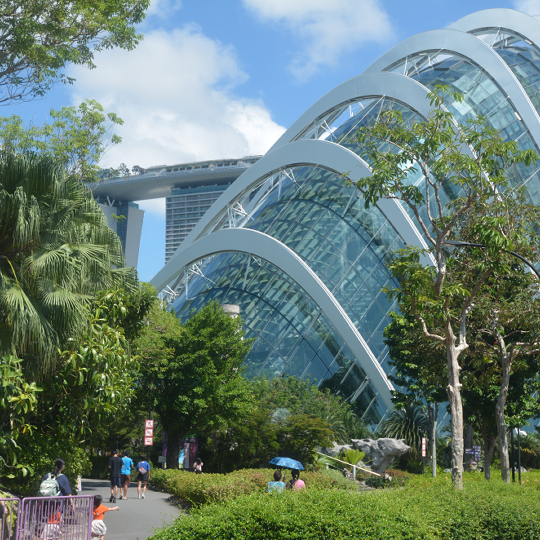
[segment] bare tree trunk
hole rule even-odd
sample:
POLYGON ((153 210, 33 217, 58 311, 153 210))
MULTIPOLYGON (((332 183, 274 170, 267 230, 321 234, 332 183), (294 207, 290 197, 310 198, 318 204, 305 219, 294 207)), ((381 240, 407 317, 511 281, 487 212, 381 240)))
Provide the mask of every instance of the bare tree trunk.
MULTIPOLYGON (((468 423, 466 426, 466 429, 464 437, 464 448, 472 450, 473 443, 474 437, 474 430, 472 424, 468 423)), ((464 470, 470 472, 470 465, 473 460, 472 454, 464 454, 464 470)))
POLYGON ((486 480, 491 480, 491 467, 494 450, 496 445, 497 440, 496 436, 491 438, 487 438, 484 440, 485 448, 485 453, 484 466, 485 464, 484 475, 486 480))
POLYGON ((179 469, 179 464, 180 444, 182 440, 182 436, 178 432, 167 430, 167 450, 166 463, 167 469, 179 469))
MULTIPOLYGON (((510 483, 510 469, 508 445, 507 432, 507 428, 504 414, 509 385, 511 369, 511 360, 506 351, 505 347, 499 347, 502 369, 502 377, 499 395, 496 406, 496 422, 499 441, 499 451, 501 463, 501 475, 504 482, 510 483)), ((500 346, 502 339, 499 339, 500 346)))
POLYGON ((436 477, 437 471, 437 428, 438 408, 438 404, 433 404, 427 403, 428 415, 430 427, 430 434, 432 446, 431 461, 432 459, 432 477, 436 477))
POLYGON ((445 323, 446 329, 446 339, 448 374, 448 380, 447 393, 450 407, 451 417, 451 438, 452 460, 452 481, 454 488, 463 490, 463 456, 464 452, 463 439, 463 408, 461 396, 461 384, 459 378, 461 368, 458 362, 458 356, 462 349, 455 346, 455 338, 449 321, 445 323))

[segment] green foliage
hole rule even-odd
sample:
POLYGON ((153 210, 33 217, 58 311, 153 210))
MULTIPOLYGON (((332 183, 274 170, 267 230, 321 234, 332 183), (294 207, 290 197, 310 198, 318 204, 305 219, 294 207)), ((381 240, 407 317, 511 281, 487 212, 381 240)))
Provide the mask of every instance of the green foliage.
POLYGON ((242 375, 242 364, 251 347, 251 341, 243 339, 240 319, 234 319, 223 312, 220 305, 216 302, 206 305, 183 324, 170 313, 155 305, 150 312, 148 320, 134 344, 134 350, 140 357, 140 364, 137 396, 141 407, 154 411, 158 415, 168 440, 167 464, 169 468, 177 467, 180 441, 194 431, 202 434, 221 429, 229 423, 249 415, 253 408, 253 398, 248 381, 242 375))
POLYGON ((1 27, 0 32, 0 56, 2 60, 0 64, 0 103, 25 100, 44 95, 57 80, 67 83, 74 81, 62 71, 70 64, 81 65, 90 68, 95 67, 93 60, 94 51, 114 48, 133 49, 142 37, 135 32, 134 25, 141 22, 149 5, 149 0, 111 0, 89 3, 85 0, 58 0, 54 2, 43 0, 27 0, 15 3, 10 0, 0 0, 1 27))
POLYGON ((14 478, 14 474, 9 469, 19 469, 23 476, 33 471, 23 464, 18 463, 17 454, 20 449, 17 444, 18 435, 31 431, 32 427, 28 422, 28 418, 36 406, 39 389, 35 383, 27 383, 23 376, 21 365, 21 361, 13 356, 5 356, 0 358, 0 477, 14 478))
POLYGON ((374 539, 445 540, 451 539, 470 540, 498 538, 521 540, 537 538, 540 515, 540 504, 535 491, 516 486, 503 486, 499 483, 472 484, 466 492, 456 493, 451 490, 449 479, 419 489, 411 480, 406 488, 361 494, 344 491, 308 489, 297 492, 286 492, 278 497, 270 497, 264 493, 245 495, 225 503, 208 505, 192 510, 190 516, 181 518, 152 537, 153 540, 243 539, 318 539, 325 538, 370 540, 374 539))
POLYGON ((8 154, 0 158, 0 228, 3 232, 0 238, 0 354, 15 354, 25 360, 24 372, 38 378, 52 371, 56 361, 58 348, 65 348, 69 339, 78 339, 88 326, 87 304, 91 294, 114 285, 132 286, 136 280, 134 270, 124 268, 123 248, 118 237, 107 225, 105 216, 86 188, 78 180, 67 176, 50 159, 41 157, 15 156, 8 154))
POLYGON ((20 462, 24 463, 33 471, 33 475, 25 475, 20 471, 16 471, 15 478, 4 480, 5 486, 13 492, 23 496, 36 496, 39 486, 44 475, 53 470, 55 458, 63 458, 67 466, 63 472, 68 478, 74 494, 78 476, 83 476, 90 471, 90 465, 87 454, 81 449, 78 440, 51 437, 50 433, 41 433, 36 430, 22 435, 19 439, 21 449, 19 456, 20 462))
POLYGON ((355 465, 362 461, 365 456, 365 453, 360 451, 356 449, 345 449, 340 457, 341 460, 346 462, 352 465, 355 465))
MULTIPOLYGON (((265 492, 268 482, 273 479, 274 469, 242 469, 226 474, 202 474, 198 475, 180 470, 166 470, 156 469, 152 475, 152 484, 170 493, 183 504, 197 506, 213 503, 221 503, 233 500, 243 495, 260 492, 265 492)), ((301 477, 306 485, 306 489, 356 489, 355 484, 334 471, 321 470, 311 472, 302 470, 301 477)), ((284 481, 290 480, 290 471, 284 470, 284 481)))
POLYGON ((428 437, 429 424, 427 416, 417 407, 407 407, 406 409, 398 410, 394 410, 388 418, 384 422, 381 429, 381 436, 399 439, 404 439, 406 444, 412 448, 408 453, 413 458, 420 457, 422 437, 428 437))
POLYGON ((18 154, 28 154, 35 153, 50 158, 67 171, 68 175, 85 182, 97 181, 99 169, 98 164, 108 148, 121 142, 121 138, 113 133, 115 126, 123 124, 123 120, 114 113, 105 113, 103 108, 96 100, 86 100, 78 106, 64 107, 60 111, 50 110, 52 123, 24 128, 22 119, 16 115, 0 118, 0 143, 3 149, 18 154))

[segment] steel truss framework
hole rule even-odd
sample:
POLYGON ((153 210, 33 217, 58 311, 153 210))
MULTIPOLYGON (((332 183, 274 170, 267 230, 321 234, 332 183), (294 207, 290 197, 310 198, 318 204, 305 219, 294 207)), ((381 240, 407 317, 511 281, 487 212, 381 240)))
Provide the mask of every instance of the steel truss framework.
MULTIPOLYGON (((365 73, 343 83, 312 105, 287 131, 263 158, 249 168, 207 212, 165 267, 151 280, 158 290, 168 289, 183 316, 200 301, 217 298, 246 303, 243 320, 250 335, 257 338, 252 359, 247 361, 252 375, 269 375, 267 367, 300 376, 319 374, 318 384, 327 385, 364 409, 370 424, 375 427, 392 407, 387 352, 380 337, 392 306, 383 300, 375 289, 385 278, 384 265, 392 256, 392 249, 404 244, 425 246, 424 239, 405 209, 393 200, 383 200, 371 213, 361 210, 363 194, 343 185, 345 172, 352 181, 370 174, 369 165, 360 158, 349 137, 360 126, 374 121, 382 109, 396 107, 412 119, 425 118, 431 113, 426 95, 439 81, 452 86, 465 94, 465 110, 452 103, 445 104, 459 122, 484 113, 493 126, 524 148, 540 149, 540 97, 540 22, 524 14, 503 8, 477 12, 454 23, 449 29, 429 31, 407 39, 374 62, 365 73), (257 315, 267 309, 269 321, 257 315), (358 250, 358 257, 351 256, 350 246, 358 250), (363 260, 379 261, 367 267, 363 260), (352 363, 343 359, 353 357, 352 363)), ((527 186, 533 203, 540 203, 540 179, 538 169, 516 169, 514 183, 527 186)))

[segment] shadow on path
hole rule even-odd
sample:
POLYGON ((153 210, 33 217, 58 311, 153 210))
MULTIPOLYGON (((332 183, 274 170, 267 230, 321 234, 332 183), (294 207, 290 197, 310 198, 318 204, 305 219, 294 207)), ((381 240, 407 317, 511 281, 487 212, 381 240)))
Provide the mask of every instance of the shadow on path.
POLYGON ((82 494, 100 494, 103 498, 103 504, 109 507, 119 506, 120 510, 113 512, 107 512, 104 519, 107 529, 106 540, 143 540, 149 537, 158 529, 173 521, 181 515, 181 511, 168 501, 169 494, 154 491, 147 489, 145 499, 137 499, 137 484, 132 482, 128 490, 128 500, 117 499, 116 504, 109 503, 110 491, 110 482, 106 480, 82 479, 82 494))

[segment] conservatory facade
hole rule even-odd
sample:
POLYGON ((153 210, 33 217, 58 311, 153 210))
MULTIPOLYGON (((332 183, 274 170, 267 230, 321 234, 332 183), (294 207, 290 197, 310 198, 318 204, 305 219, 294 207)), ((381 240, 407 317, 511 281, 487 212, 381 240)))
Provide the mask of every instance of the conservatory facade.
MULTIPOLYGON (((382 337, 391 311, 397 309, 380 289, 394 284, 386 266, 396 250, 406 245, 425 246, 425 241, 407 210, 394 200, 384 200, 366 210, 361 190, 346 184, 345 174, 352 182, 371 173, 353 136, 359 127, 373 123, 383 110, 400 110, 407 122, 426 118, 431 111, 426 95, 440 83, 465 96, 461 104, 448 99, 445 104, 459 124, 483 114, 506 140, 515 140, 521 150, 532 148, 540 153, 540 21, 517 11, 494 8, 467 16, 446 29, 426 32, 407 39, 382 56, 362 74, 338 86, 309 108, 285 133, 265 155, 237 179, 212 206, 161 271, 151 280, 157 289, 170 291, 177 315, 183 319, 209 301, 239 305, 246 337, 255 339, 245 364, 248 377, 292 375, 307 379, 346 398, 374 429, 392 407, 389 356, 382 337)), ((509 172, 514 186, 525 185, 531 201, 540 201, 540 169, 536 166, 519 165, 509 172)), ((419 186, 422 177, 410 179, 419 186)))

